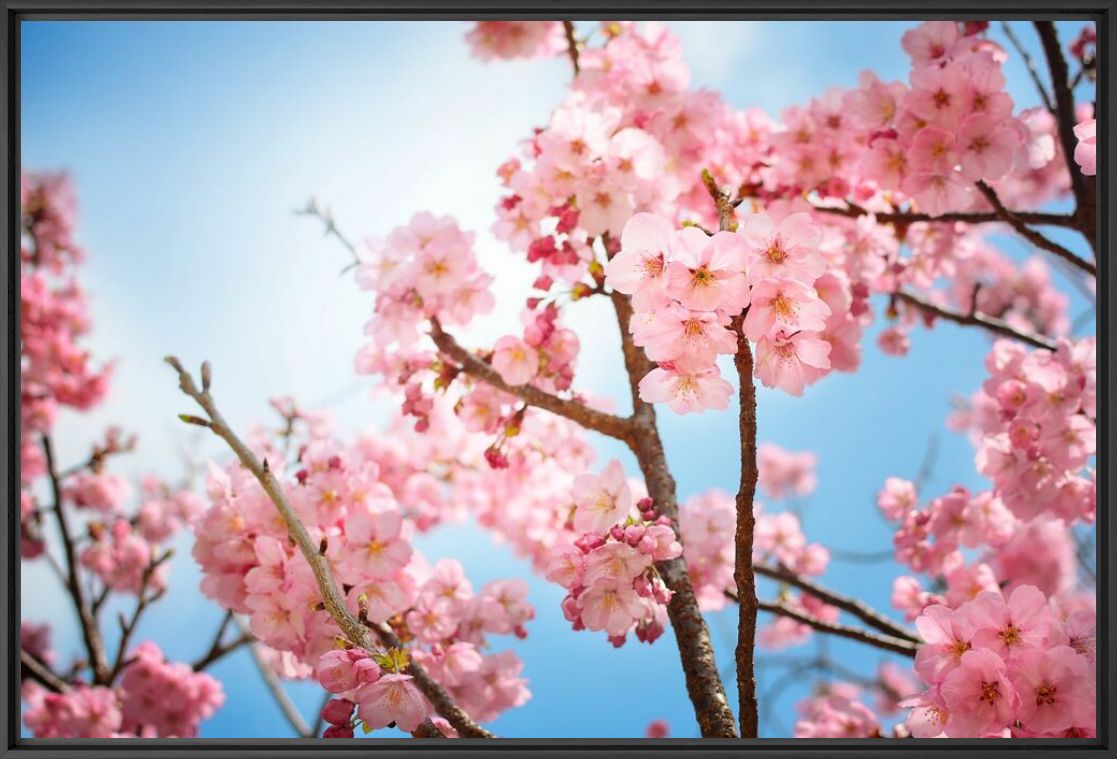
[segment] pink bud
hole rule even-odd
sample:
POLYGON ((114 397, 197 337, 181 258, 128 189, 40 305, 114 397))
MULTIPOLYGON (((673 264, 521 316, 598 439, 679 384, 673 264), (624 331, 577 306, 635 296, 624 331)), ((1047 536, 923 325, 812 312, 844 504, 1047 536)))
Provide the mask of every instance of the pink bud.
POLYGON ((348 726, 350 722, 355 704, 353 701, 345 698, 329 700, 322 711, 322 718, 331 725, 348 726))

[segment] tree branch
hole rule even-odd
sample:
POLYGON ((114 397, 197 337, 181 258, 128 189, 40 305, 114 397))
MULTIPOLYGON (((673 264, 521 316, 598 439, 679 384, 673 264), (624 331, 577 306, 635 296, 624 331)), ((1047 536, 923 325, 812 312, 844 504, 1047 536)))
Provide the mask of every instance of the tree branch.
POLYGON ((993 188, 983 181, 978 181, 976 184, 979 190, 993 207, 998 217, 1008 224, 1022 237, 1037 247, 1052 253, 1064 260, 1073 266, 1091 275, 1096 277, 1096 265, 1080 258, 1071 251, 1030 228, 1018 217, 1004 206, 993 188))
POLYGON ((967 314, 951 310, 936 304, 922 297, 900 289, 893 294, 897 299, 947 320, 965 326, 979 326, 995 334, 1017 340, 1038 348, 1054 351, 1057 347, 1056 342, 1047 336, 1019 331, 1003 320, 976 311, 967 314))
MULTIPOLYGON (((256 642, 248 644, 250 653, 262 680, 282 713, 292 729, 298 737, 309 738, 316 736, 301 714, 298 708, 291 699, 277 673, 263 657, 256 642)), ((234 618, 235 623, 243 636, 251 640, 252 635, 246 624, 240 618, 234 618)))
POLYGON ((505 383, 493 367, 464 348, 449 334, 444 331, 436 318, 431 318, 431 338, 442 353, 457 362, 465 373, 497 389, 520 398, 530 405, 553 413, 575 422, 586 428, 630 444, 635 432, 632 420, 595 410, 576 400, 560 398, 528 384, 515 386, 505 383))
MULTIPOLYGON (((832 206, 812 205, 814 211, 853 218, 873 214, 878 223, 905 225, 920 222, 962 222, 971 224, 996 223, 1004 221, 994 212, 949 212, 936 216, 925 213, 911 212, 873 212, 855 203, 847 201, 847 206, 832 206)), ((1013 215, 1018 219, 1029 224, 1055 226, 1078 229, 1079 225, 1074 215, 1023 211, 1014 211, 1013 215)))
POLYGON ((161 590, 150 596, 147 593, 150 581, 156 569, 173 555, 173 550, 169 549, 157 558, 153 558, 143 570, 138 596, 138 601, 131 618, 125 619, 122 614, 120 618, 121 633, 113 665, 107 681, 110 685, 116 679, 127 663, 125 657, 128 645, 141 617, 148 606, 161 598, 165 591, 161 590))
MULTIPOLYGON (((703 737, 736 737, 737 733, 733 712, 729 707, 717 667, 708 629, 699 609, 684 559, 680 558, 656 563, 656 568, 673 594, 667 610, 674 631, 689 696, 703 737)), ((678 508, 675 482, 669 470, 657 426, 654 406, 639 398, 639 382, 654 366, 643 351, 633 343, 628 327, 633 313, 628 297, 615 291, 610 294, 617 317, 634 410, 632 418, 634 433, 628 443, 636 458, 657 513, 672 519, 673 528, 678 532, 678 508)))
MULTIPOLYGON (((288 533, 309 565, 322 595, 322 604, 350 643, 376 654, 376 649, 366 627, 360 623, 345 604, 345 598, 334 580, 330 565, 295 514, 281 485, 268 466, 267 459, 261 464, 254 454, 227 424, 209 392, 209 364, 202 363, 202 390, 198 389, 189 373, 175 357, 167 357, 166 361, 179 375, 179 388, 205 411, 209 421, 190 416, 191 424, 202 424, 227 443, 245 468, 254 475, 286 524, 288 533)), ((469 718, 438 683, 424 676, 421 681, 416 675, 416 683, 430 702, 447 704, 447 711, 439 712, 463 738, 494 738, 493 734, 469 718)), ((423 670, 420 665, 412 663, 412 673, 423 670)))
POLYGON ((250 632, 246 632, 226 644, 222 642, 227 628, 234 620, 234 614, 231 610, 226 612, 209 648, 206 653, 192 664, 192 670, 197 671, 202 671, 208 668, 228 654, 253 641, 254 637, 250 632))
POLYGON ((1075 214, 1078 229, 1085 235, 1096 250, 1096 201, 1092 187, 1073 158, 1078 141, 1073 132, 1076 122, 1074 99, 1069 83, 1069 71, 1058 37, 1054 21, 1034 21, 1049 68, 1055 102, 1054 114, 1058 123, 1059 139, 1067 166, 1076 203, 1075 214))
MULTIPOLYGON (((203 388, 199 390, 190 374, 186 372, 177 358, 167 356, 166 361, 177 372, 181 390, 201 407, 208 417, 208 421, 190 417, 192 423, 207 427, 216 435, 226 442, 246 469, 253 474, 284 520, 290 536, 310 566, 323 600, 323 605, 337 624, 349 642, 371 652, 377 652, 366 627, 356 619, 350 611, 334 579, 328 562, 295 514, 282 487, 269 468, 266 460, 262 463, 231 429, 218 410, 209 391, 209 365, 204 363, 202 368, 203 388)), ((415 673, 424 671, 421 666, 413 662, 410 670, 420 689, 432 704, 441 703, 446 704, 446 711, 439 712, 462 737, 488 738, 496 736, 475 722, 455 704, 438 683, 426 677, 421 680, 415 673)))
POLYGON ((43 662, 21 648, 20 654, 21 670, 21 675, 25 675, 49 690, 58 693, 69 691, 69 685, 56 674, 43 662))
MULTIPOLYGON (((756 391, 753 376, 753 358, 750 344, 743 332, 743 314, 734 316, 731 327, 736 336, 737 349, 734 361, 739 387, 740 480, 735 502, 736 511, 734 576, 738 605, 738 630, 735 657, 738 692, 738 714, 742 738, 758 737, 758 709, 754 660, 758 605, 753 564, 753 551, 755 524, 754 502, 758 476, 757 449, 756 391)), ((703 170, 702 180, 716 208, 720 231, 728 231, 734 227, 734 205, 730 192, 719 187, 709 170, 703 170)))
POLYGON ((920 638, 912 631, 870 607, 862 601, 839 593, 795 573, 781 566, 772 565, 762 562, 754 562, 754 569, 756 573, 798 588, 825 602, 857 617, 870 626, 890 636, 917 644, 921 643, 920 638))
POLYGON ((563 24, 567 45, 567 53, 572 65, 574 75, 577 76, 580 72, 578 40, 575 35, 575 28, 573 22, 569 20, 564 20, 563 24))
POLYGON ((1047 110, 1054 113, 1055 107, 1051 97, 1040 77, 1034 61, 1027 50, 1016 36, 1008 22, 1002 21, 1000 25, 1004 34, 1019 54, 1047 110))
POLYGON ((64 551, 66 574, 66 585, 77 612, 83 640, 89 657, 95 684, 105 684, 109 682, 109 667, 105 651, 103 639, 92 610, 87 602, 78 573, 78 564, 74 541, 63 505, 60 482, 55 461, 52 442, 49 436, 44 434, 41 439, 53 501, 52 511, 55 515, 64 551))
POLYGON ((827 622, 788 606, 782 602, 759 600, 758 605, 760 610, 793 619, 819 632, 860 642, 884 650, 913 658, 920 645, 907 640, 886 635, 873 633, 868 631, 838 623, 827 622))

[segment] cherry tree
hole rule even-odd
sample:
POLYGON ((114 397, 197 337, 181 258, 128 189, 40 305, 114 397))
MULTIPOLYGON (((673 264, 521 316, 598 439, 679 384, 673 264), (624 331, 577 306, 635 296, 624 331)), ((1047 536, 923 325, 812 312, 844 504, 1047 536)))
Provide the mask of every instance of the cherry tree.
MULTIPOLYGON (((714 92, 691 89, 679 42, 662 26, 609 21, 587 31, 557 22, 476 22, 465 38, 481 61, 564 57, 573 73, 567 96, 496 172, 504 191, 492 230, 512 256, 539 267, 515 328, 487 345, 469 346, 470 327, 495 307, 494 275, 481 268, 471 234, 450 217, 420 212, 398 227, 355 245, 315 201, 304 209, 350 252, 355 283, 370 294, 368 343, 355 360, 358 373, 375 377, 398 404, 386 428, 349 439, 289 399, 274 401, 284 425, 240 436, 220 412, 208 363, 196 374, 167 358, 196 409, 180 418, 223 439, 234 458, 208 466, 203 500, 162 485, 155 506, 89 531, 94 545, 62 568, 89 646, 89 659, 65 678, 54 672, 42 631, 24 630, 28 725, 37 735, 188 734, 221 700, 196 671, 173 669, 150 642, 111 663, 97 648, 96 604, 73 577, 85 566, 111 591, 138 595, 137 617, 160 587, 158 544, 184 523, 193 531, 203 590, 272 662, 264 671, 314 677, 330 696, 322 711, 326 737, 348 737, 392 724, 419 737, 494 737, 482 724, 528 701, 530 664, 499 645, 502 637, 527 635, 534 612, 522 577, 474 588, 458 560, 429 561, 412 545, 416 536, 471 516, 566 592, 560 610, 574 629, 623 645, 656 645, 669 626, 701 735, 756 737, 761 725, 755 672, 776 651, 834 635, 892 655, 875 673, 851 671, 821 655, 794 660, 794 673, 818 673, 826 684, 799 704, 793 734, 802 737, 1086 737, 1095 734, 1095 590, 1077 538, 1091 532, 1095 515, 1096 345, 1068 319, 1068 285, 1092 299, 1096 275, 1095 126, 1092 103, 1075 104, 1074 87, 1094 77, 1094 37, 1090 26, 1064 50, 1052 22, 1034 23, 1047 66, 1043 74, 1007 24, 1002 30, 1034 80, 1042 106, 1019 109, 1005 89, 1006 50, 993 40, 987 23, 925 22, 903 34, 912 69, 906 81, 886 82, 866 71, 854 89, 832 89, 775 117, 756 109, 736 110, 714 92), (985 489, 924 493, 924 483, 894 476, 883 481, 876 506, 895 530, 890 555, 907 573, 892 580, 892 615, 824 583, 831 550, 806 534, 789 502, 814 491, 816 455, 758 443, 756 383, 799 397, 833 372, 857 373, 866 329, 879 323, 878 348, 897 357, 943 321, 990 335, 985 382, 947 421, 970 439, 985 489), (725 413, 737 395, 741 479, 737 491, 679 494, 657 422, 658 414, 725 413), (613 310, 630 394, 620 401, 576 389, 582 336, 563 324, 567 313, 596 297, 613 310), (729 703, 704 614, 736 607, 736 704, 729 703), (142 696, 154 681, 198 693, 184 712, 160 717, 142 696), (595 461, 594 441, 604 437, 625 445, 637 466, 595 461), (141 716, 106 719, 110 706, 139 698, 141 716), (1028 246, 1029 257, 1019 262, 1000 241, 1009 233, 1028 246), (775 597, 758 592, 758 577, 775 582, 775 597)), ((78 290, 50 290, 42 278, 73 262, 65 213, 24 193, 30 245, 24 252, 24 556, 45 554, 36 532, 45 515, 32 494, 35 477, 47 477, 66 546, 65 506, 117 517, 128 486, 104 472, 103 460, 127 446, 110 438, 70 480, 50 462, 50 406, 92 404, 105 380, 71 344, 81 334, 78 290)), ((648 736, 668 735, 667 725, 649 713, 648 736)))

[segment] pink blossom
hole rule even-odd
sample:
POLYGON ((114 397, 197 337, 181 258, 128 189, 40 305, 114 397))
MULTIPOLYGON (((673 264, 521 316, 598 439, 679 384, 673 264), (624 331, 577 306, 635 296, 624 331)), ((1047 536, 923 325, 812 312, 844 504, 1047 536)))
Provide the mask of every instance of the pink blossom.
POLYGON ((538 352, 523 341, 512 336, 503 336, 495 345, 492 360, 493 367, 500 375, 502 380, 509 385, 524 385, 533 380, 539 371, 539 361, 538 352))
POLYGON ((1021 652, 1013 661, 1009 676, 1019 697, 1017 716, 1024 729, 1036 733, 1057 734, 1078 726, 1093 731, 1095 723, 1095 694, 1087 660, 1068 646, 1057 646, 1046 650, 1034 649, 1021 652))
POLYGON ((1017 705, 1017 695, 1007 675, 1003 661, 995 654, 986 650, 970 650, 962 655, 958 666, 947 675, 941 686, 941 692, 944 699, 950 706, 950 717, 943 728, 947 737, 984 737, 998 734, 1011 720, 1017 705))
POLYGON ((783 336, 772 339, 765 338, 757 342, 755 375, 766 387, 779 388, 792 395, 801 396, 806 385, 818 380, 830 367, 830 344, 806 332, 799 332, 789 337, 783 336))
POLYGON ((816 291, 799 281, 792 279, 765 279, 756 280, 752 288, 751 305, 744 322, 744 333, 752 340, 777 337, 780 333, 791 334, 803 331, 816 332, 825 328, 830 309, 818 296, 816 291))
POLYGON ((632 496, 620 462, 613 459, 606 466, 600 475, 584 474, 576 478, 573 483, 574 499, 576 506, 574 517, 574 528, 582 532, 603 532, 624 519, 632 505, 632 496))
POLYGON ((661 366, 652 370, 639 382, 639 392, 642 400, 652 403, 667 403, 674 412, 682 414, 710 409, 727 409, 733 389, 731 385, 721 377, 716 367, 692 373, 684 373, 675 369, 668 369, 661 366))
POLYGON ((728 313, 738 313, 749 301, 748 290, 744 274, 746 266, 745 250, 740 236, 727 232, 719 232, 710 237, 695 227, 686 227, 675 234, 671 260, 668 266, 668 293, 679 300, 685 307, 702 311, 722 310, 728 313))
POLYGON ((1074 133, 1079 141, 1074 153, 1074 159, 1081 168, 1084 175, 1091 176, 1096 175, 1096 119, 1090 119, 1077 124, 1074 128, 1074 133))
POLYGON ((413 682, 411 675, 391 673, 382 675, 377 681, 360 686, 355 695, 358 717, 371 729, 378 729, 394 722, 399 729, 406 732, 413 732, 431 713, 431 706, 413 682))

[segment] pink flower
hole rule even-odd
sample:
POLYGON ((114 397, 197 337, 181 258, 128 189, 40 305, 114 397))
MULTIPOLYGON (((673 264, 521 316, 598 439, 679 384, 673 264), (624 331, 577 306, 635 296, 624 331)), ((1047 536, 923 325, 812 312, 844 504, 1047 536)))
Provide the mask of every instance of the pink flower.
POLYGON ((620 292, 633 296, 633 307, 642 310, 654 305, 656 296, 664 294, 667 283, 667 260, 670 251, 673 226, 664 219, 651 213, 637 213, 625 225, 621 235, 621 250, 606 265, 605 269, 607 285, 620 292))
POLYGON ((958 23, 954 21, 927 21, 904 33, 901 40, 902 47, 911 57, 914 64, 923 65, 942 62, 952 53, 960 37, 958 23))
POLYGON ((1002 121, 995 120, 985 115, 975 115, 966 119, 958 129, 958 145, 962 175, 972 181, 981 180, 992 182, 1002 180, 1012 167, 1015 156, 1020 146, 1020 138, 1016 131, 1002 121))
POLYGON ((812 452, 793 453, 773 444, 765 443, 758 447, 757 452, 759 475, 758 483, 772 500, 778 500, 791 496, 808 496, 818 487, 815 472, 818 457, 812 452))
POLYGON ((959 665, 964 654, 972 649, 976 627, 967 612, 954 610, 938 604, 927 607, 915 621, 916 627, 924 643, 916 653, 915 668, 923 682, 935 684, 942 682, 943 677, 959 665))
POLYGON ((782 389, 792 395, 801 396, 806 385, 818 380, 830 367, 830 344, 811 333, 800 332, 790 337, 765 338, 757 341, 755 375, 766 387, 782 389))
POLYGON ((744 332, 753 341, 775 337, 780 333, 790 334, 802 331, 818 332, 825 328, 830 309, 819 297, 814 289, 795 279, 764 279, 755 280, 752 290, 750 307, 744 322, 744 332))
POLYGON ((345 564, 360 576, 375 578, 388 578, 410 560, 412 552, 411 545, 401 536, 402 520, 397 510, 373 511, 358 509, 349 515, 345 525, 345 533, 348 549, 344 555, 345 564))
POLYGON ((1024 649, 1042 647, 1050 637, 1055 620, 1045 595, 1033 586, 1024 585, 1016 588, 1007 599, 998 592, 982 592, 973 603, 974 644, 994 651, 1006 659, 1024 649))
POLYGON ((415 685, 410 675, 392 673, 383 675, 377 681, 363 686, 356 691, 355 699, 358 704, 358 716, 370 729, 378 729, 394 722, 399 729, 405 732, 413 732, 431 713, 430 704, 415 685))
POLYGON ((764 278, 776 278, 797 279, 806 284, 811 284, 825 272, 825 262, 817 250, 822 236, 820 231, 807 213, 793 213, 783 218, 778 224, 768 214, 754 214, 744 221, 740 235, 743 239, 749 254, 749 278, 753 281, 764 278))
POLYGON ((668 293, 688 308, 705 311, 722 310, 730 314, 738 312, 749 303, 748 289, 744 274, 746 266, 745 251, 741 238, 733 233, 719 232, 710 237, 695 227, 686 227, 675 234, 671 261, 668 266, 668 293))
POLYGON ((918 503, 918 492, 913 482, 904 479, 895 477, 888 477, 877 498, 877 504, 886 519, 895 521, 900 519, 918 503))
POLYGON ((1030 732, 1056 734, 1077 727, 1095 729, 1095 697, 1089 662, 1068 646, 1057 646, 1046 650, 1035 649, 1021 652, 1013 661, 1009 675, 1020 700, 1016 715, 1023 727, 1030 732))
POLYGON ((640 598, 633 590, 631 585, 620 585, 615 587, 595 586, 587 590, 578 597, 577 603, 581 613, 581 618, 586 628, 592 631, 605 631, 611 636, 621 636, 627 633, 635 622, 644 615, 644 608, 640 598))
POLYGON ((999 734, 1007 724, 1012 721, 1017 702, 1017 695, 1006 673, 1004 662, 995 654, 986 650, 972 650, 963 654, 959 664, 944 680, 941 687, 942 696, 950 711, 950 717, 943 730, 948 737, 983 737, 999 734))
POLYGON ((526 384, 535 378, 539 369, 539 359, 537 350, 518 338, 511 336, 504 336, 498 340, 494 347, 494 353, 492 359, 492 366, 500 375, 502 380, 509 385, 516 386, 526 384))
POLYGON ((584 581, 586 585, 609 584, 629 584, 652 564, 652 559, 649 555, 638 551, 625 543, 611 542, 588 554, 584 581))
POLYGON ((674 412, 682 414, 710 409, 725 410, 728 406, 733 387, 721 377, 716 366, 709 369, 691 373, 683 373, 675 369, 658 367, 647 374, 639 383, 639 391, 641 399, 650 403, 667 403, 674 412))
POLYGON ((658 362, 671 362, 681 370, 702 370, 714 364, 718 354, 734 354, 737 349, 736 336, 728 329, 729 317, 717 312, 692 311, 676 305, 656 309, 643 324, 633 320, 634 343, 644 348, 649 358, 658 362))
POLYGON ((627 516, 632 505, 632 495, 620 462, 613 458, 606 466, 600 475, 582 474, 575 479, 573 485, 573 493, 576 506, 574 517, 574 528, 581 532, 602 533, 621 521, 627 516))
POLYGON ((1084 175, 1091 176, 1096 175, 1096 119, 1090 119, 1076 125, 1073 131, 1079 141, 1074 153, 1074 158, 1081 168, 1084 175))

